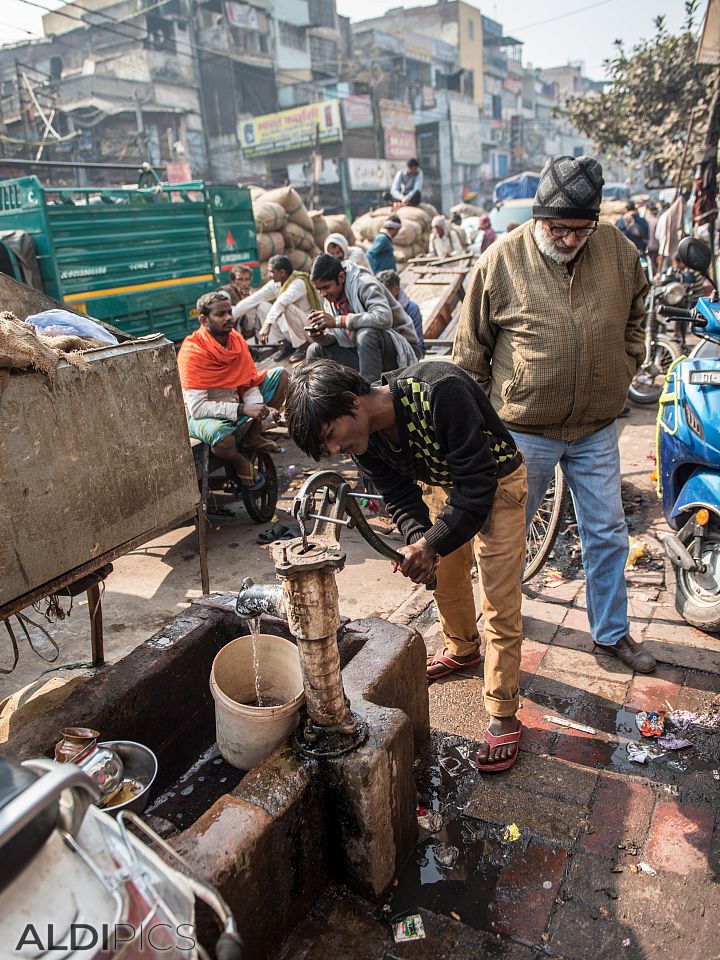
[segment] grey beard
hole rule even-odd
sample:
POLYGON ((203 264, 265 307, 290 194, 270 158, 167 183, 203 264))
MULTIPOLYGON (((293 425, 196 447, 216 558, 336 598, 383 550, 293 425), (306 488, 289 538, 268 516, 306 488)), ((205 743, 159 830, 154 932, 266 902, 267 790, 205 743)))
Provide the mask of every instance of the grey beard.
POLYGON ((586 241, 586 238, 579 245, 565 253, 562 252, 557 249, 551 237, 546 234, 541 220, 536 220, 534 224, 534 236, 541 253, 555 262, 561 264, 566 264, 572 261, 576 256, 586 241))

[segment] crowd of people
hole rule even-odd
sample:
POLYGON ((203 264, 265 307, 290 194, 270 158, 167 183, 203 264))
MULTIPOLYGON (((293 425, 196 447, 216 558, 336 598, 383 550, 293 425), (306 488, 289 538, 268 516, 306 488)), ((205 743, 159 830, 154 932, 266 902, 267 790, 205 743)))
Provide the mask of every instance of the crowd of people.
MULTIPOLYGON (((389 218, 367 254, 333 233, 308 274, 296 271, 283 255, 270 260, 270 279, 253 293, 247 269, 236 267, 227 286, 198 301, 199 329, 181 345, 179 363, 191 434, 233 465, 241 482, 251 486, 260 482, 242 448, 272 443, 261 432, 268 410, 283 408, 290 435, 301 450, 317 460, 325 453, 350 456, 381 495, 406 544, 396 569, 415 583, 437 582, 434 595, 446 644, 427 664, 429 682, 481 662, 471 575, 474 555, 479 569, 485 640, 485 705, 491 720, 475 762, 482 772, 499 772, 514 764, 523 728, 517 718, 522 631, 521 586, 526 532, 559 463, 574 499, 586 578, 589 629, 598 650, 645 674, 655 669, 654 657, 630 636, 624 568, 629 543, 621 495, 617 419, 644 351, 642 324, 648 279, 640 264, 637 223, 646 220, 630 207, 617 226, 600 220, 603 181, 601 165, 593 158, 559 156, 544 165, 530 219, 497 242, 491 237, 471 276, 456 333, 451 364, 423 360, 422 316, 402 290, 391 245, 401 221, 389 218), (290 377, 282 366, 258 372, 246 341, 251 338, 282 347, 276 357, 302 360, 290 377)), ((464 249, 457 225, 439 216, 433 221, 430 252, 439 257, 464 249)), ((423 174, 413 160, 395 181, 390 195, 399 204, 419 203, 423 174)))

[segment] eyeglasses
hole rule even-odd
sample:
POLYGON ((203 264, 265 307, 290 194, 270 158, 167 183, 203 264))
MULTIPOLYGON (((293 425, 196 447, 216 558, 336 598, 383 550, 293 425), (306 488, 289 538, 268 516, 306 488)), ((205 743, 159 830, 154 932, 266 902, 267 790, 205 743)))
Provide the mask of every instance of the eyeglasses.
POLYGON ((560 224, 549 223, 548 228, 551 235, 555 238, 564 238, 574 233, 577 238, 585 238, 591 236, 597 229, 597 224, 587 227, 576 228, 560 224))

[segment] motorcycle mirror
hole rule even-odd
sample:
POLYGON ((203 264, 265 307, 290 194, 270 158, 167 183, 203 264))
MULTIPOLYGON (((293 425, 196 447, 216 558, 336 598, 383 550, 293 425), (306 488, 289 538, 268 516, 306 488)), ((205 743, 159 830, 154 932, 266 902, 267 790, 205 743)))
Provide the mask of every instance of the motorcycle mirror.
POLYGON ((712 255, 709 247, 702 241, 693 237, 685 237, 680 241, 678 249, 678 256, 682 263, 691 269, 707 277, 712 255))

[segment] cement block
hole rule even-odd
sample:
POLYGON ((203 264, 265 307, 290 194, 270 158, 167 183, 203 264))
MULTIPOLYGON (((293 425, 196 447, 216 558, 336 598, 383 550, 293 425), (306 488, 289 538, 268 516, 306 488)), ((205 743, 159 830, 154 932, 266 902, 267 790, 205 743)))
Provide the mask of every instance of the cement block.
POLYGON ((277 749, 257 770, 249 773, 231 793, 223 797, 194 824, 171 842, 192 866, 219 889, 233 911, 243 943, 243 960, 271 960, 276 957, 282 943, 315 903, 330 878, 325 819, 324 783, 316 775, 315 764, 300 761, 288 746, 277 749))
POLYGON ((345 691, 355 709, 355 701, 360 699, 382 706, 397 708, 407 715, 412 725, 416 752, 420 749, 429 736, 430 724, 426 669, 426 650, 421 635, 407 627, 375 618, 350 622, 346 630, 366 635, 366 643, 342 672, 345 691))
POLYGON ((368 740, 354 752, 323 763, 322 768, 327 775, 330 800, 330 829, 339 834, 337 848, 342 858, 344 879, 358 892, 376 899, 386 889, 410 853, 417 838, 416 789, 413 774, 414 751, 412 725, 404 712, 355 701, 353 708, 369 726, 368 740))

